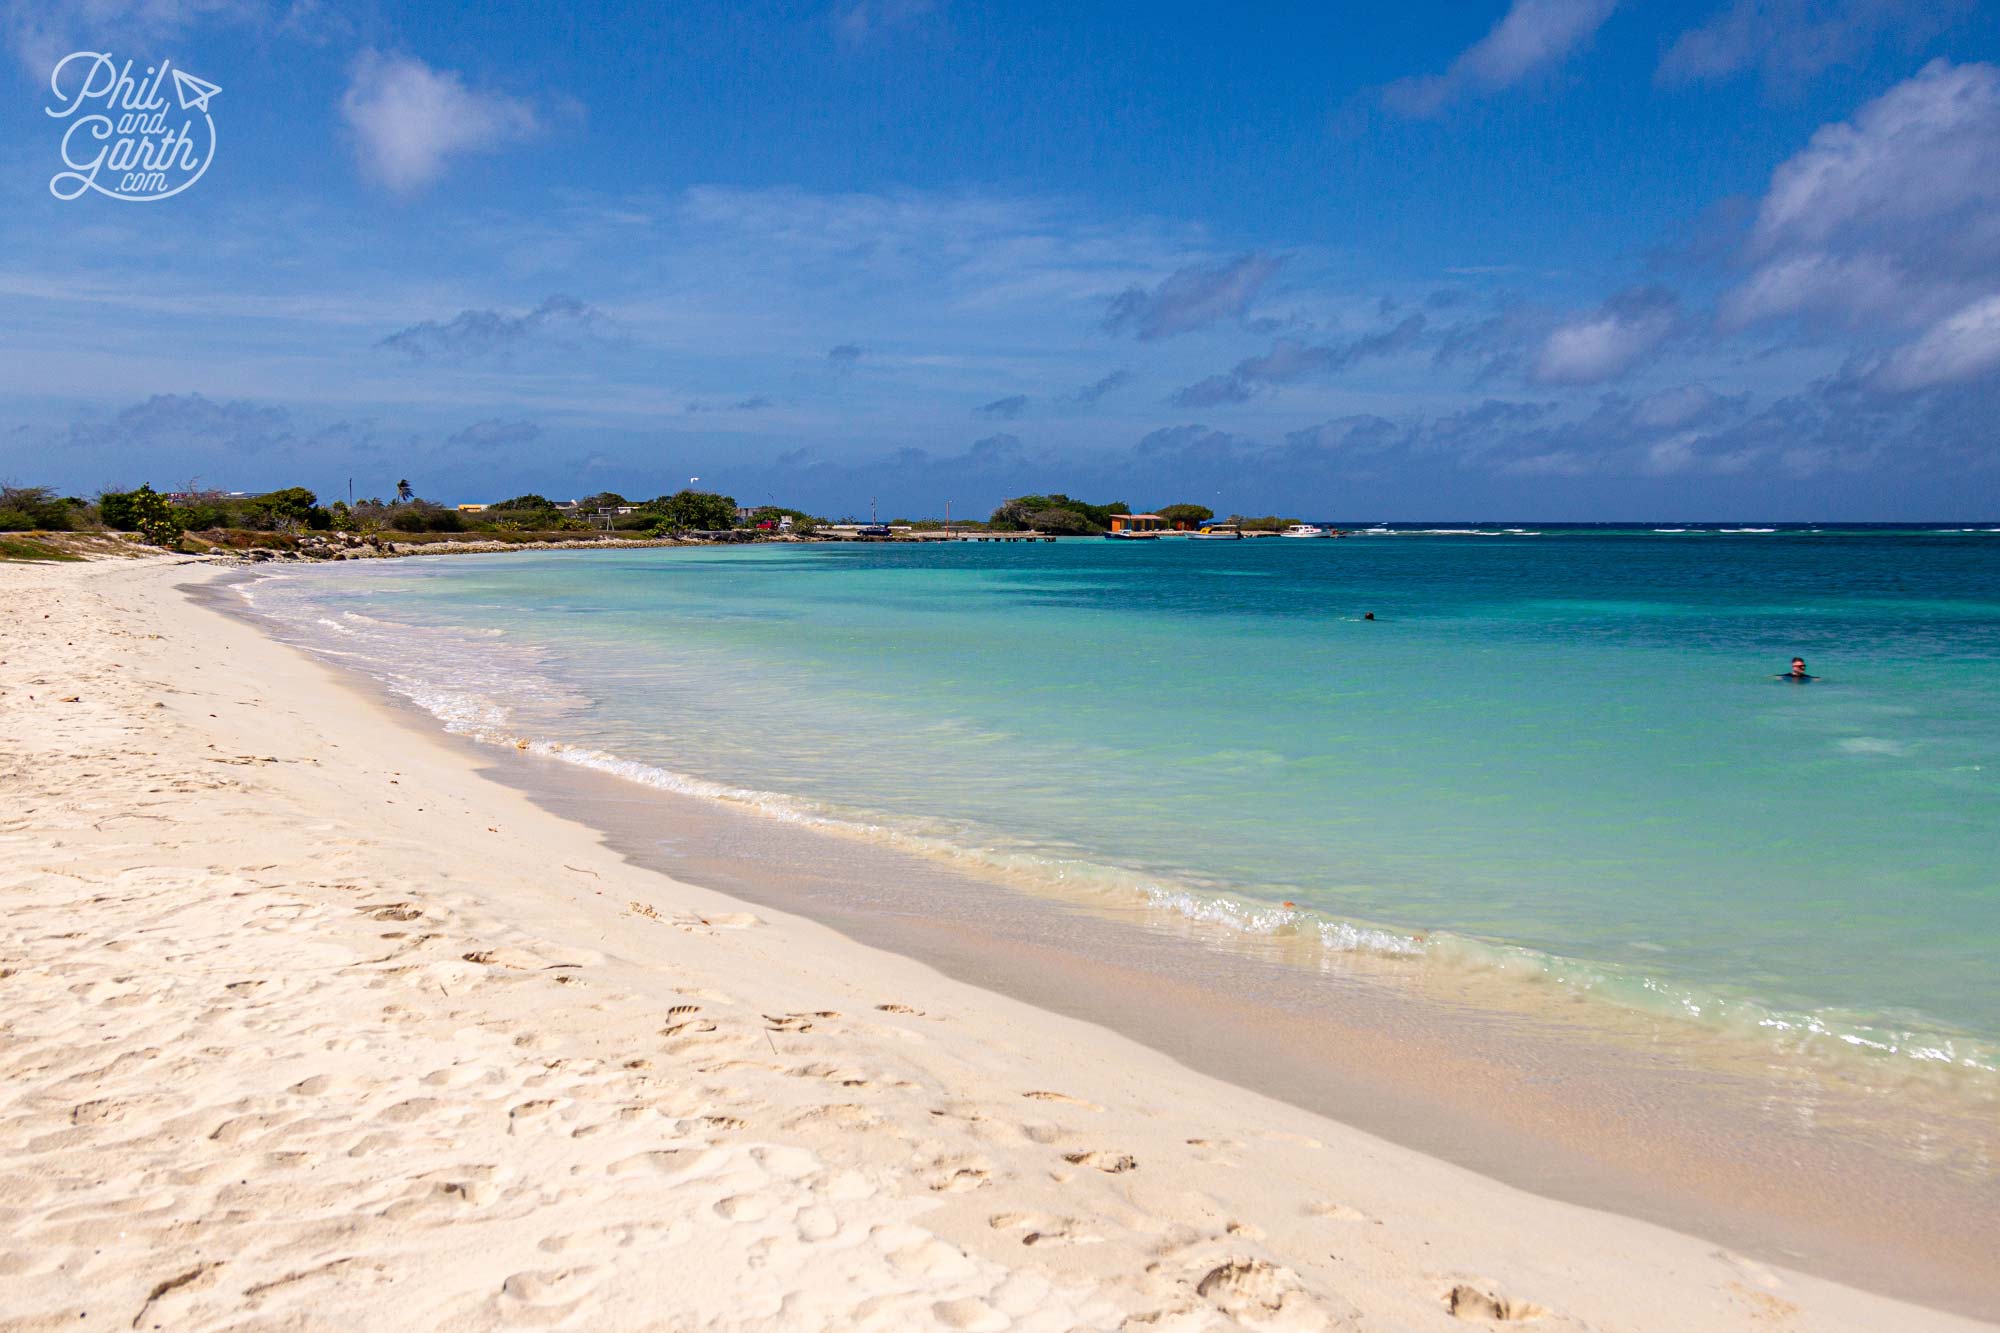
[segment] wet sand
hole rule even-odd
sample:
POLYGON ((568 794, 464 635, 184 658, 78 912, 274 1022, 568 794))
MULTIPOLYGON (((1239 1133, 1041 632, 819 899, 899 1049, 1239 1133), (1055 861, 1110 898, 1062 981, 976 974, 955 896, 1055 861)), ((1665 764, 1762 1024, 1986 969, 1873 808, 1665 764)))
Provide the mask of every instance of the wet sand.
POLYGON ((2000 1108, 1978 1097, 1984 1085, 1941 1087, 1865 1056, 1833 1066, 1775 1058, 1767 1044, 1730 1044, 1706 1029, 1578 999, 1554 985, 1358 953, 1335 961, 1304 943, 1208 928, 1169 911, 1040 897, 900 852, 526 755, 460 741, 495 776, 526 791, 543 807, 598 828, 633 862, 830 925, 856 941, 923 960, 955 978, 1115 1030, 1196 1069, 1538 1193, 1705 1235, 1751 1254, 1896 1295, 1978 1314, 2000 1298, 2000 1108))
MULTIPOLYGON (((1192 1068, 1539 1194, 1703 1235, 1751 1255, 1907 1299, 1978 1314, 2000 1304, 2000 1085, 1874 1057, 1783 1046, 1762 1035, 1735 1040, 1689 1023, 1582 998, 1541 976, 1360 952, 1330 955, 1303 936, 1242 934, 1106 894, 1056 898, 890 846, 816 830, 722 802, 666 792, 550 758, 449 736, 444 740, 546 809, 599 830, 632 863, 831 926, 852 940, 923 961, 962 981, 1119 1032, 1192 1068)), ((442 736, 435 719, 357 676, 352 681, 413 727, 442 736)), ((240 601, 215 592, 216 607, 240 615, 240 601)))

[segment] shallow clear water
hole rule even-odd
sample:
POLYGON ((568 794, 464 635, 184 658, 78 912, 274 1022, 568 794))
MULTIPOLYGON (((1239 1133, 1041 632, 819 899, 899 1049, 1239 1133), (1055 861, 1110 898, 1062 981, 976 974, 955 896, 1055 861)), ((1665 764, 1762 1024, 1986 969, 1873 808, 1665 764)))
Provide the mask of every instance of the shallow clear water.
POLYGON ((1626 531, 1544 528, 1532 535, 1372 535, 1337 541, 771 546, 371 562, 288 572, 250 588, 256 606, 472 734, 544 748, 636 778, 891 839, 1070 891, 1135 892, 1249 930, 1314 927, 1331 948, 1424 949, 1535 972, 1624 1001, 1733 1024, 1808 1031, 1933 1062, 1993 1066, 2000 1042, 2000 533, 1626 531), (1824 680, 1803 688, 1771 679, 1797 652, 1824 680))

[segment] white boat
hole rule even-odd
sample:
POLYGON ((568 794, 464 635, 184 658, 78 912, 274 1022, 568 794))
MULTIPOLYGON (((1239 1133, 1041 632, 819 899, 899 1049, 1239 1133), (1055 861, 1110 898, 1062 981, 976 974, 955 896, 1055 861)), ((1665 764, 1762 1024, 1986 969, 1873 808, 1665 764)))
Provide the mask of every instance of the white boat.
POLYGON ((1299 538, 1303 539, 1326 538, 1332 535, 1327 529, 1306 523, 1298 523, 1284 530, 1280 535, 1287 538, 1299 538))
POLYGON ((1243 535, 1235 524, 1214 524, 1186 534, 1189 538, 1208 540, 1240 540, 1243 535))

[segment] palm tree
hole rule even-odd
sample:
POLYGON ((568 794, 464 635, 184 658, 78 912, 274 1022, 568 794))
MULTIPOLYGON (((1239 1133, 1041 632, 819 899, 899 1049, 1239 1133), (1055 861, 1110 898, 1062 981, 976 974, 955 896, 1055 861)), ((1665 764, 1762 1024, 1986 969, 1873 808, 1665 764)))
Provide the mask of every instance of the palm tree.
POLYGON ((406 479, 397 481, 396 488, 398 503, 408 503, 413 497, 413 491, 409 481, 406 479))

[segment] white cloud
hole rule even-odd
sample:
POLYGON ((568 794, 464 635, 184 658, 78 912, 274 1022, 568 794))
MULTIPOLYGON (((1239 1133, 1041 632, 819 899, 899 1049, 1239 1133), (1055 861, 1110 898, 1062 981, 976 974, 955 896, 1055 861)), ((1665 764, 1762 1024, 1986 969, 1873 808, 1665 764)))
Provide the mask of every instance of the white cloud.
POLYGON ((1907 313, 1907 278, 1889 258, 1870 254, 1839 256, 1819 251, 1809 251, 1777 258, 1759 266, 1749 278, 1725 295, 1720 306, 1720 322, 1725 329, 1738 329, 1761 320, 1796 313, 1813 312, 1851 321, 1907 313))
POLYGON ((449 321, 428 320, 405 328, 382 339, 376 346, 400 353, 413 362, 460 363, 490 358, 505 358, 517 351, 538 346, 545 350, 602 350, 611 331, 610 322, 601 312, 575 298, 558 294, 550 297, 522 316, 511 316, 492 309, 465 309, 449 321))
POLYGON ((2000 294, 1976 301, 1934 325, 1914 342, 1896 350, 1883 361, 1870 378, 1877 387, 1905 391, 1971 379, 2000 369, 2000 294))
POLYGON ((1219 264, 1187 265, 1175 271, 1151 291, 1134 286, 1112 299, 1103 323, 1108 332, 1132 331, 1140 340, 1153 340, 1199 329, 1224 319, 1242 319, 1261 290, 1283 266, 1284 258, 1254 252, 1219 264))
POLYGON ((1936 61, 1859 109, 1850 120, 1820 127, 1805 148, 1775 169, 1745 249, 1752 270, 1721 302, 1723 326, 1736 328, 1765 319, 1799 317, 1877 328, 1924 329, 1916 340, 1878 360, 1863 381, 1875 389, 1908 391, 1985 374, 2000 361, 2000 123, 2000 67, 1936 61))
POLYGON ((541 123, 529 103, 503 95, 469 90, 456 72, 436 70, 414 57, 365 51, 355 63, 350 84, 341 102, 341 112, 353 131, 363 172, 392 189, 407 194, 437 179, 453 155, 491 150, 538 132, 541 123))
POLYGON ((1529 376, 1540 383, 1577 385, 1601 383, 1621 375, 1658 346, 1674 331, 1679 319, 1677 303, 1671 294, 1655 289, 1647 289, 1616 297, 1595 315, 1560 326, 1547 336, 1529 376))
POLYGON ((1463 98, 1499 91, 1553 67, 1586 43, 1609 17, 1617 0, 1513 0, 1510 9, 1486 36, 1462 53, 1444 74, 1406 78, 1390 85, 1383 92, 1383 101, 1393 112, 1416 117, 1434 116, 1463 98))
POLYGON ((1703 25, 1681 33, 1663 58, 1656 74, 1659 82, 1670 85, 1723 79, 1754 67, 1760 69, 1767 83, 1797 84, 1829 67, 1859 63, 1881 40, 1890 39, 1912 48, 1940 33, 1970 7, 1970 0, 1737 0, 1703 25))
POLYGON ((1932 219, 1974 205, 2000 202, 2000 70, 1989 64, 1953 65, 1940 59, 1859 110, 1852 121, 1824 126, 1814 134, 1806 149, 1778 167, 1759 209, 1752 245, 1765 252, 1798 245, 1821 246, 1845 233, 1879 230, 1932 219))

